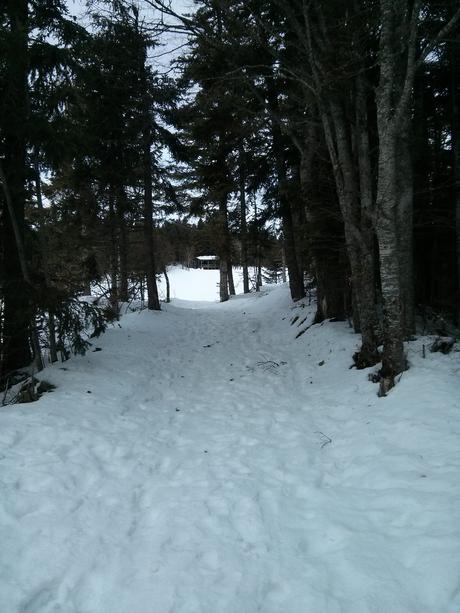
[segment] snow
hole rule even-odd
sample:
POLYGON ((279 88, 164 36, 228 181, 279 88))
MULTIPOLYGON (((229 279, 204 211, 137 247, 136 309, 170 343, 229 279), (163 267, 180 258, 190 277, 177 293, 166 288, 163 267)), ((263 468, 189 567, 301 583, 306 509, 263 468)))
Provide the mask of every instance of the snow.
POLYGON ((423 337, 409 345, 410 368, 387 398, 379 399, 366 371, 349 370, 357 339, 345 322, 313 326, 296 340, 295 336, 313 320, 313 307, 291 304, 286 286, 276 286, 257 295, 238 296, 221 305, 214 302, 213 271, 172 272, 178 297, 161 312, 130 313, 95 343, 102 349, 47 369, 42 376, 59 387, 35 403, 0 409, 0 611, 7 613, 456 613, 460 610, 460 444, 459 353, 422 355, 423 337), (200 278, 207 289, 199 296, 200 278))
MULTIPOLYGON (((168 269, 168 275, 170 282, 170 294, 172 298, 195 301, 213 301, 215 302, 219 300, 219 270, 213 270, 191 269, 178 266, 173 266, 168 269)), ((236 293, 243 292, 242 269, 238 268, 234 268, 234 280, 236 293)), ((166 295, 166 282, 162 274, 158 285, 160 296, 164 299, 166 295)))

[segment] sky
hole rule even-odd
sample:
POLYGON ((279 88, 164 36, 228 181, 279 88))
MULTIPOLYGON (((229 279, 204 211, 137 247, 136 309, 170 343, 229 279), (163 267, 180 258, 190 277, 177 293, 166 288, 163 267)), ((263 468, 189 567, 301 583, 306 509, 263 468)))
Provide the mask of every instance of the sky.
MULTIPOLYGON (((169 70, 171 62, 182 52, 183 48, 179 48, 182 44, 186 42, 186 37, 178 34, 165 34, 161 37, 159 48, 152 52, 151 57, 152 62, 160 72, 169 70)), ((85 18, 86 8, 86 0, 66 0, 69 14, 76 17, 80 21, 87 23, 87 18, 85 18)), ((194 8, 193 0, 171 0, 171 5, 174 11, 178 13, 184 14, 192 12, 194 8)), ((135 0, 141 10, 144 14, 147 21, 154 21, 159 15, 142 0, 135 0)))

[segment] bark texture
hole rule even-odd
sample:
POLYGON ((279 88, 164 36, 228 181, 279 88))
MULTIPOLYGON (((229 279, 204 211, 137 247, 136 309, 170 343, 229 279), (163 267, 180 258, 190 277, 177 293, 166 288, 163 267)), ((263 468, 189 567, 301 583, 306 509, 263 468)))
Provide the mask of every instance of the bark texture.
POLYGON ((402 283, 402 277, 407 272, 401 268, 411 260, 412 243, 401 252, 401 234, 399 224, 403 222, 405 229, 412 220, 412 206, 411 189, 402 178, 403 169, 399 157, 402 152, 402 160, 410 165, 404 150, 400 152, 401 133, 407 131, 409 108, 415 71, 415 36, 418 17, 417 8, 419 3, 415 2, 410 17, 408 3, 402 2, 397 5, 391 0, 381 0, 380 5, 382 25, 380 36, 379 56, 380 76, 376 100, 377 108, 378 150, 377 205, 377 219, 376 228, 379 247, 381 288, 383 304, 383 337, 384 347, 381 374, 381 396, 385 394, 394 384, 394 377, 407 367, 403 342, 406 332, 406 321, 410 316, 408 304, 406 313, 404 302, 410 285, 402 283), (398 195, 398 180, 404 189, 400 199, 398 195), (405 70, 401 72, 399 64, 406 60, 405 70), (409 36, 407 41, 400 41, 403 35, 409 36), (408 26, 405 31, 400 28, 405 22, 408 26), (406 53, 400 54, 406 42, 406 53), (403 296, 403 286, 406 292, 403 296))

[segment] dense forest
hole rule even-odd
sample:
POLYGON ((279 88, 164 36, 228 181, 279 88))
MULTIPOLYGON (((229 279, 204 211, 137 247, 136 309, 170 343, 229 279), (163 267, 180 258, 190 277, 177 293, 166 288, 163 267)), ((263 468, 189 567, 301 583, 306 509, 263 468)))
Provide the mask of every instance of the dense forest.
POLYGON ((292 300, 298 301, 314 288, 317 298, 316 324, 326 319, 349 320, 363 341, 353 358, 357 369, 379 364, 380 392, 383 396, 407 367, 404 345, 419 329, 432 334, 450 334, 460 323, 460 11, 457 0, 268 0, 197 0, 189 14, 165 0, 90 1, 82 20, 70 17, 64 0, 4 0, 0 8, 0 390, 32 363, 39 370, 47 358, 52 362, 88 347, 84 331, 96 336, 119 314, 119 304, 145 295, 148 309, 161 310, 156 278, 174 261, 188 266, 195 256, 213 253, 219 257, 221 302, 234 295, 233 266, 242 266, 245 293, 260 289, 262 268, 276 274, 286 266, 292 300), (77 299, 94 291, 99 300, 90 302, 77 299))

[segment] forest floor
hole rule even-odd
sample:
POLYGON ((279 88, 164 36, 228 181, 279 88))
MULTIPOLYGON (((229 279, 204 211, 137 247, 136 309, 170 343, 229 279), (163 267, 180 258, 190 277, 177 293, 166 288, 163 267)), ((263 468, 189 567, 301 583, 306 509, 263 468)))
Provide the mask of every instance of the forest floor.
POLYGON ((9 613, 456 613, 460 612, 460 353, 422 355, 423 337, 409 344, 410 369, 386 398, 377 398, 377 386, 368 381, 369 372, 349 369, 357 339, 346 322, 313 326, 296 339, 312 320, 314 307, 291 304, 286 286, 276 286, 257 295, 235 297, 225 304, 174 300, 159 313, 145 311, 128 314, 93 345, 100 349, 45 370, 42 377, 58 387, 35 403, 0 408, 0 612, 9 613))

